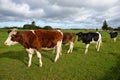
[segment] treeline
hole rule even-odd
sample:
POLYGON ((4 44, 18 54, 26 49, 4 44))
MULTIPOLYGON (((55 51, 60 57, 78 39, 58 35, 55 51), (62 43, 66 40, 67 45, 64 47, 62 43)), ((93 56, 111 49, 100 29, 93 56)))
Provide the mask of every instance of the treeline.
POLYGON ((104 20, 102 28, 104 30, 115 30, 120 31, 120 26, 117 27, 119 28, 113 28, 108 25, 106 20, 104 20))
MULTIPOLYGON (((30 24, 24 24, 23 27, 16 27, 18 26, 10 27, 4 27, 4 29, 18 28, 19 29, 41 29, 50 30, 54 29, 52 27, 48 25, 48 26, 41 27, 36 25, 35 21, 31 21, 33 22, 30 24)), ((105 19, 101 28, 103 30, 111 30, 112 31, 113 30, 120 31, 120 26, 116 28, 113 28, 108 25, 106 20, 105 19)), ((78 30, 80 29, 72 28, 70 29, 74 30, 78 30)), ((62 28, 54 28, 55 29, 59 29, 60 30, 62 28)), ((85 30, 87 30, 86 28, 85 30)), ((96 30, 98 30, 97 28, 96 30)))
POLYGON ((15 26, 11 27, 5 27, 2 29, 10 29, 14 28, 21 29, 44 29, 48 30, 52 29, 50 30, 54 29, 50 26, 46 26, 42 27, 38 26, 33 26, 26 24, 28 25, 26 25, 23 27, 19 27, 15 26))
POLYGON ((36 25, 34 20, 33 22, 32 20, 32 23, 30 24, 24 24, 23 27, 19 27, 15 26, 11 27, 4 27, 4 29, 6 29, 17 28, 20 29, 41 29, 52 30, 53 28, 52 27, 48 25, 48 26, 41 27, 36 25))

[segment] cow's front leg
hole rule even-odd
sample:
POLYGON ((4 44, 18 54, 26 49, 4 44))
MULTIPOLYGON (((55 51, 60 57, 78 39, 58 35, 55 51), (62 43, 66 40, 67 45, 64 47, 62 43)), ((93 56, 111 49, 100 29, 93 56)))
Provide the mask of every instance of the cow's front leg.
POLYGON ((32 58, 32 54, 29 53, 28 56, 29 56, 28 67, 32 66, 31 65, 32 58))
POLYGON ((85 51, 85 55, 88 51, 88 49, 90 44, 86 44, 85 51))
POLYGON ((32 66, 31 65, 32 57, 34 53, 34 49, 29 48, 31 49, 26 49, 26 50, 28 53, 29 60, 28 63, 28 67, 32 66))

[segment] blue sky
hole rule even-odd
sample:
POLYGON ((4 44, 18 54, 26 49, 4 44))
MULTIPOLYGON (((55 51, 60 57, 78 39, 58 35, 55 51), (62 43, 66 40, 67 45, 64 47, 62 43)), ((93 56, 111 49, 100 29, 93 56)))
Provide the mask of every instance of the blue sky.
POLYGON ((100 28, 101 28, 102 25, 104 20, 107 20, 109 26, 115 28, 119 26, 120 26, 120 0, 0 0, 0 27, 12 26, 10 27, 17 26, 21 27, 25 24, 31 24, 32 21, 35 21, 37 25, 42 27, 48 25, 52 26, 54 28, 84 28, 88 29, 95 28, 93 29, 100 28))

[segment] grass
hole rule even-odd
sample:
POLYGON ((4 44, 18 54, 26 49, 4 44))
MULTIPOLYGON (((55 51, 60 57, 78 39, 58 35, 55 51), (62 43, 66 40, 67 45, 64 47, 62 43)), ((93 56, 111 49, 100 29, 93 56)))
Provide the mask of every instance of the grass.
MULTIPOLYGON (((55 64, 53 61, 56 55, 50 51, 42 51, 42 56, 43 66, 41 69, 38 65, 38 60, 36 54, 34 56, 32 60, 32 66, 29 68, 27 68, 27 66, 28 58, 27 53, 22 46, 18 44, 19 45, 10 46, 8 47, 3 45, 4 42, 7 37, 7 30, 1 30, 0 35, 0 80, 120 80, 120 47, 119 49, 120 43, 120 35, 119 35, 116 43, 111 42, 109 35, 107 32, 101 31, 103 42, 99 53, 95 49, 95 44, 91 44, 88 52, 85 56, 84 54, 84 50, 85 46, 82 42, 79 42, 75 41, 75 45, 74 48, 73 53, 69 54, 67 54, 67 51, 69 46, 63 46, 63 50, 62 52, 63 54, 55 64)), ((63 30, 63 32, 78 32, 81 30, 63 30)), ((85 31, 83 30, 83 32, 87 32, 85 31)))

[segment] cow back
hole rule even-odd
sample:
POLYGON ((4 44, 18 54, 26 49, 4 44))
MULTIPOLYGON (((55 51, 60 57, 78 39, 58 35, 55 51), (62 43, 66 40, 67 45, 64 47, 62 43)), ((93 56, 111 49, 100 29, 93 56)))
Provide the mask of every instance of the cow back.
POLYGON ((110 32, 110 37, 113 38, 117 37, 118 33, 116 32, 110 32))
POLYGON ((57 42, 62 40, 63 36, 61 32, 57 30, 35 30, 35 32, 34 30, 35 34, 38 38, 39 42, 41 45, 41 47, 45 48, 43 47, 47 48, 45 47, 50 48, 51 48, 56 46, 57 42))
POLYGON ((63 34, 63 38, 62 43, 65 44, 69 43, 70 42, 74 42, 76 37, 75 33, 70 33, 66 32, 64 33, 63 34))

